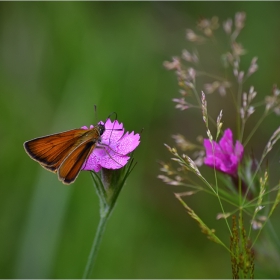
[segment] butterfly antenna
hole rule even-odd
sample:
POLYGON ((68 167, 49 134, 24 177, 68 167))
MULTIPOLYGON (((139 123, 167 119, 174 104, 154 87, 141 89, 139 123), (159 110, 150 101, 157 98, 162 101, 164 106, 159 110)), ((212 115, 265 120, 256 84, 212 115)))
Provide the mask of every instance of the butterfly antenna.
POLYGON ((95 122, 93 123, 97 124, 97 119, 98 121, 97 114, 97 106, 98 105, 94 104, 94 110, 95 122))
POLYGON ((117 120, 117 113, 116 112, 112 112, 107 118, 108 119, 110 119, 112 115, 115 115, 115 119, 113 120, 117 120))

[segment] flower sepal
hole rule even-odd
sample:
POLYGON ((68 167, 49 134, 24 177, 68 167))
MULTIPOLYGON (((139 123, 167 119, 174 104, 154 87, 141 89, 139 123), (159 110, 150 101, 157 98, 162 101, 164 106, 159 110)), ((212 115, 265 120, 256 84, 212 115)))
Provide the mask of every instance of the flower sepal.
POLYGON ((131 156, 129 161, 123 168, 117 169, 111 169, 101 168, 100 172, 97 173, 93 171, 90 172, 93 179, 95 189, 99 198, 100 204, 100 211, 101 217, 105 215, 109 215, 112 210, 119 195, 128 177, 134 168, 136 164, 131 156))
POLYGON ((257 172, 259 164, 253 156, 249 156, 244 158, 242 166, 239 171, 239 176, 242 180, 242 185, 243 183, 244 188, 242 189, 246 197, 250 200, 258 196, 259 193, 261 188, 261 182, 260 184, 261 177, 261 173, 257 172))

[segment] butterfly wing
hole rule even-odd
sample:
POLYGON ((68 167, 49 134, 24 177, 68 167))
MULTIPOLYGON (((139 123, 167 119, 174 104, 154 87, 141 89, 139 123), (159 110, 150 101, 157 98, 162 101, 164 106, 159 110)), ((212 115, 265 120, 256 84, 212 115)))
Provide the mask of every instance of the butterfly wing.
POLYGON ((45 168, 51 171, 55 172, 68 155, 74 150, 84 141, 83 136, 87 134, 90 130, 79 129, 75 129, 64 132, 46 136, 41 137, 28 141, 24 142, 24 147, 28 155, 34 160, 38 162, 45 168))
POLYGON ((74 182, 79 173, 82 168, 83 165, 86 161, 93 149, 95 148, 97 140, 95 139, 90 139, 83 143, 75 149, 73 150, 71 154, 66 157, 66 158, 60 166, 58 170, 58 174, 59 180, 63 182, 65 184, 69 184, 74 182))

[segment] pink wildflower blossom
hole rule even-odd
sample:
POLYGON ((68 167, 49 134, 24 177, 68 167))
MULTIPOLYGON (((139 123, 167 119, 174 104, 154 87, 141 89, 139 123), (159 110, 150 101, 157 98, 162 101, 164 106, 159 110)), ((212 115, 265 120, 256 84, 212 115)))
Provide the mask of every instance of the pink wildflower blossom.
POLYGON ((206 156, 204 160, 205 164, 219 171, 226 173, 230 175, 237 175, 238 165, 241 161, 243 156, 244 149, 242 145, 238 140, 234 146, 233 139, 233 135, 231 129, 225 129, 223 136, 218 143, 214 141, 210 142, 208 139, 204 139, 204 145, 206 152, 206 156))
MULTIPOLYGON (((105 124, 105 129, 104 133, 100 136, 100 142, 96 146, 93 151, 88 158, 83 167, 82 170, 93 170, 97 172, 101 170, 101 168, 112 169, 117 169, 121 168, 126 165, 130 157, 126 155, 131 152, 139 145, 140 141, 140 135, 133 132, 129 133, 129 132, 124 133, 124 128, 122 123, 120 123, 116 120, 112 122, 109 118, 105 124)), ((83 129, 89 129, 85 126, 82 126, 83 129)), ((93 128, 92 124, 89 128, 93 128)), ((104 122, 99 122, 102 124, 104 122)))

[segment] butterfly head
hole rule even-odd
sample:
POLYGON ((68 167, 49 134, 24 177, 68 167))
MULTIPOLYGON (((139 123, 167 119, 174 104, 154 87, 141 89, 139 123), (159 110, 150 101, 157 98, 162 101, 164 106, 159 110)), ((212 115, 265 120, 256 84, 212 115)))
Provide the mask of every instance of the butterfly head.
POLYGON ((100 137, 104 132, 105 130, 105 124, 101 123, 100 123, 98 124, 97 124, 95 128, 96 128, 99 134, 100 137))

